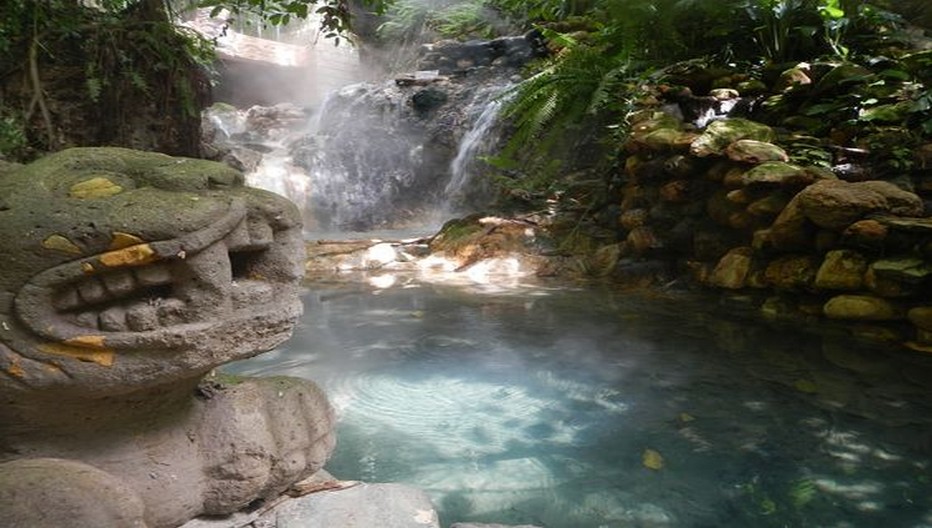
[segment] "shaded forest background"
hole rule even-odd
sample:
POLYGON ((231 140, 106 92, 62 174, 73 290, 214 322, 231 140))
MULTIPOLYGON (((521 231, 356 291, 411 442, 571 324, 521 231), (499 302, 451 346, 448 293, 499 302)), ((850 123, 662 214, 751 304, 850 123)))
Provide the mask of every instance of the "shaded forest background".
MULTIPOLYGON (((357 38, 370 50, 388 50, 400 69, 421 42, 443 38, 466 40, 536 30, 549 40, 552 56, 532 66, 506 113, 513 122, 511 148, 496 160, 505 175, 521 166, 532 176, 502 180, 527 188, 556 185, 580 143, 599 144, 626 133, 626 116, 645 95, 645 83, 676 85, 685 70, 712 80, 730 71, 752 80, 771 78, 799 61, 832 60, 874 66, 885 61, 900 88, 904 125, 915 135, 913 143, 932 132, 929 54, 917 53, 927 47, 932 8, 928 1, 780 0, 658 0, 654 1, 578 0, 408 0, 363 2, 298 0, 169 1, 165 0, 5 0, 0 30, 0 152, 8 160, 27 160, 68 146, 118 145, 190 156, 199 156, 200 112, 210 101, 212 43, 176 24, 183 13, 201 5, 256 24, 280 25, 318 13, 330 36, 357 38)), ((849 101, 859 112, 877 102, 849 101)))

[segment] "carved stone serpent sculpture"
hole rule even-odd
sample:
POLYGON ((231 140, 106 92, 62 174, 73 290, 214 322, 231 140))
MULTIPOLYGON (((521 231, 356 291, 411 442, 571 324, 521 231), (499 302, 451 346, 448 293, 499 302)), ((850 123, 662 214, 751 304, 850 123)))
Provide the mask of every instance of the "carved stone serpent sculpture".
POLYGON ((272 496, 321 469, 334 447, 333 412, 322 392, 310 381, 288 378, 238 378, 208 375, 216 366, 270 349, 288 337, 303 308, 297 293, 304 255, 299 214, 292 204, 273 194, 244 186, 241 173, 217 163, 114 148, 86 148, 66 150, 0 175, 0 526, 173 527, 199 515, 223 515, 272 496))

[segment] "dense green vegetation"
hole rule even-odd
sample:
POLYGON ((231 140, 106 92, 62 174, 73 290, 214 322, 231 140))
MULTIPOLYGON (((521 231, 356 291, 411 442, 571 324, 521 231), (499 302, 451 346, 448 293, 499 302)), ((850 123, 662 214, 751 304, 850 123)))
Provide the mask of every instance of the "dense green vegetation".
MULTIPOLYGON (((831 130, 859 130, 847 133, 891 164, 903 169, 913 162, 911 149, 932 133, 932 85, 929 54, 916 52, 913 40, 926 38, 920 29, 932 26, 932 4, 920 1, 802 0, 434 0, 399 0, 389 9, 377 35, 385 45, 410 45, 418 40, 487 38, 535 28, 547 38, 553 55, 527 69, 527 79, 510 94, 505 113, 512 123, 511 138, 503 154, 488 161, 500 169, 502 184, 522 193, 547 193, 570 184, 565 175, 587 165, 614 163, 614 149, 628 133, 629 113, 658 96, 657 89, 677 90, 686 87, 701 97, 711 88, 738 88, 743 94, 771 82, 784 71, 801 62, 860 67, 864 76, 843 92, 767 98, 767 115, 760 118, 776 126, 795 112, 803 114, 814 127, 806 133, 828 134, 831 130), (592 155, 599 145, 606 147, 600 155, 592 155), (883 129, 887 136, 873 134, 883 129)), ((818 157, 825 154, 808 150, 803 154, 818 157)))
MULTIPOLYGON (((0 27, 0 155, 15 159, 27 159, 70 143, 62 137, 61 128, 87 127, 88 144, 132 144, 129 137, 139 125, 128 121, 146 107, 153 116, 167 116, 174 124, 161 126, 157 134, 162 136, 161 148, 176 154, 196 154, 200 111, 208 99, 213 43, 175 23, 181 14, 196 7, 212 7, 218 15, 222 10, 231 19, 250 16, 267 24, 282 24, 317 13, 330 35, 338 36, 347 30, 350 17, 350 2, 343 0, 8 0, 4 4, 0 27)), ((381 0, 368 0, 361 3, 378 12, 387 4, 381 0)))

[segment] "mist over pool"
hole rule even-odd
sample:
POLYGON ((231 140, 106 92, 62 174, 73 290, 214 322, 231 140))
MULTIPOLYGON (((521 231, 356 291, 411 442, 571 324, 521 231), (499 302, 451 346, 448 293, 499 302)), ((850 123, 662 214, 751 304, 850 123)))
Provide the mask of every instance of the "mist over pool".
POLYGON ((429 492, 445 524, 464 521, 538 525, 550 528, 645 526, 826 526, 831 527, 932 526, 932 412, 932 358, 866 347, 837 337, 821 338, 719 314, 706 301, 686 295, 648 299, 611 291, 569 287, 539 287, 486 291, 413 283, 379 290, 361 284, 311 285, 304 296, 306 312, 292 339, 279 349, 230 367, 235 373, 284 374, 314 379, 325 388, 339 415, 338 448, 326 468, 339 478, 410 484, 429 492))

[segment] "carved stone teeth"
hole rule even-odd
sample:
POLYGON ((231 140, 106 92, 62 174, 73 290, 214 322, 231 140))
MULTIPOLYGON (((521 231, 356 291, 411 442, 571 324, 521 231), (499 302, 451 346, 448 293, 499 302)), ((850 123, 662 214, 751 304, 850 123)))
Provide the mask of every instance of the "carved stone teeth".
POLYGON ((113 332, 121 332, 127 330, 126 316, 126 312, 124 308, 120 306, 114 306, 102 311, 99 316, 100 328, 101 330, 113 332))
POLYGON ((69 286, 56 292, 53 299, 53 307, 59 311, 65 311, 77 308, 82 303, 77 289, 69 286))
MULTIPOLYGON (((82 277, 78 282, 62 285, 54 292, 52 303, 55 309, 77 326, 91 330, 110 332, 144 332, 203 320, 231 305, 235 309, 247 309, 251 306, 272 303, 275 299, 275 287, 264 280, 234 279, 230 253, 243 251, 256 252, 269 249, 274 240, 275 233, 269 224, 258 219, 244 219, 227 237, 184 259, 158 263, 131 269, 112 270, 102 275, 82 277), (137 295, 145 294, 147 287, 172 286, 172 297, 140 300, 137 295)), ((262 267, 268 255, 260 256, 250 254, 247 258, 249 268, 262 267)))
POLYGON ((74 317, 77 325, 91 329, 99 329, 98 322, 98 314, 95 312, 83 312, 74 317))
POLYGON ((87 304, 99 303, 107 298, 107 292, 102 281, 95 277, 88 277, 77 285, 77 290, 82 301, 87 304))
POLYGON ((107 274, 102 277, 106 290, 110 293, 111 297, 118 297, 126 295, 137 289, 136 282, 132 274, 129 270, 119 270, 107 274))
POLYGON ((173 280, 169 266, 165 263, 157 263, 150 265, 135 269, 133 273, 137 282, 141 286, 155 286, 168 284, 173 280))
POLYGON ((153 330, 159 327, 159 323, 158 308, 155 303, 143 302, 139 302, 132 305, 126 312, 126 323, 130 330, 135 331, 146 331, 153 330))
POLYGON ((232 280, 231 264, 226 246, 223 242, 218 242, 193 255, 182 261, 178 261, 173 270, 173 294, 186 303, 189 314, 203 318, 222 311, 229 306, 229 296, 232 280))

